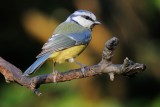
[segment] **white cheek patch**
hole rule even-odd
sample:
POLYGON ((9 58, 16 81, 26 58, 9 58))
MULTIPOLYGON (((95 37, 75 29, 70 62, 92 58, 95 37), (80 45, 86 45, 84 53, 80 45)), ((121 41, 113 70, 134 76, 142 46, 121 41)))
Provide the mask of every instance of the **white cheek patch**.
POLYGON ((82 26, 88 28, 90 28, 93 23, 92 21, 84 19, 83 17, 79 16, 75 17, 73 17, 74 22, 75 21, 82 26))

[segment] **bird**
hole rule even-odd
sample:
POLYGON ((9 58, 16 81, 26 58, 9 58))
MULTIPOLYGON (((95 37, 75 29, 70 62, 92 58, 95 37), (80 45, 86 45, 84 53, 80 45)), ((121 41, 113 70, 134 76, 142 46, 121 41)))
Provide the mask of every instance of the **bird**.
POLYGON ((65 20, 65 21, 58 25, 52 35, 44 45, 43 44, 42 51, 36 56, 37 60, 23 73, 23 76, 28 76, 38 70, 44 62, 48 59, 52 59, 53 63, 53 71, 54 77, 53 75, 54 81, 55 82, 56 82, 56 78, 57 72, 54 68, 57 63, 60 64, 66 62, 74 62, 79 65, 81 66, 83 75, 85 75, 84 72, 84 65, 76 61, 75 58, 77 57, 83 52, 90 42, 92 37, 92 31, 95 25, 97 25, 101 24, 96 18, 96 16, 91 12, 87 10, 78 10, 74 12, 65 20))

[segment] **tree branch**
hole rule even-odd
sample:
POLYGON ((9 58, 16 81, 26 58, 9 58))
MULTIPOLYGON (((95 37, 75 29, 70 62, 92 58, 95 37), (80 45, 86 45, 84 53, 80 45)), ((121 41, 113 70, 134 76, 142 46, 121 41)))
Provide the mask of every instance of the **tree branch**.
MULTIPOLYGON (((102 60, 96 65, 95 65, 84 67, 85 72, 85 76, 82 74, 81 69, 82 68, 67 71, 65 72, 58 72, 56 79, 56 82, 60 82, 69 81, 75 79, 84 78, 98 75, 105 74, 109 74, 110 80, 113 81, 114 79, 114 75, 116 74, 120 74, 126 76, 136 76, 134 75, 145 70, 146 68, 146 66, 144 64, 136 63, 132 61, 127 58, 125 58, 123 64, 112 64, 113 51, 115 50, 117 45, 118 45, 119 41, 116 37, 113 37, 105 43, 105 46, 102 55, 102 60)), ((14 82, 15 82, 32 90, 35 94, 39 96, 41 93, 38 89, 42 84, 53 83, 54 81, 53 74, 48 74, 40 75, 33 77, 29 78, 29 77, 22 76, 22 71, 13 65, 6 61, 2 58, 0 56, 0 74, 1 72, 4 76, 7 83, 14 82)))

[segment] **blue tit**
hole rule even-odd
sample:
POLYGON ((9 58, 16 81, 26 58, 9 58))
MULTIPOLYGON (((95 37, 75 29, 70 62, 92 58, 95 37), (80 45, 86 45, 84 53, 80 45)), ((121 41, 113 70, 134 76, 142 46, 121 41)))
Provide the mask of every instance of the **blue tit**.
MULTIPOLYGON (((34 72, 49 58, 53 60, 53 67, 54 67, 56 63, 60 63, 59 64, 66 62, 64 61, 74 62, 82 67, 82 64, 74 60, 77 56, 79 56, 82 51, 87 47, 91 39, 91 35, 93 27, 101 23, 98 21, 97 21, 96 17, 92 12, 84 10, 79 10, 77 11, 76 11, 67 18, 66 21, 62 22, 55 30, 51 38, 43 45, 41 53, 36 57, 37 59, 23 74, 23 76, 28 76, 28 75, 33 73, 34 72)), ((53 69, 53 74, 55 74, 55 75, 54 79, 56 76, 56 71, 53 69)))

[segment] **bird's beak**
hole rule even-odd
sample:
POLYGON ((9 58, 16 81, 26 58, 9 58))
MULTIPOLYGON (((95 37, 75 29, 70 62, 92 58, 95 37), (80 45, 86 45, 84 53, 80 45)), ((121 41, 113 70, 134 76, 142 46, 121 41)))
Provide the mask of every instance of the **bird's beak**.
POLYGON ((95 22, 94 20, 94 24, 91 25, 90 29, 92 30, 95 25, 97 25, 102 24, 100 22, 96 20, 95 22))
POLYGON ((95 21, 94 24, 97 25, 102 24, 98 21, 95 21))

